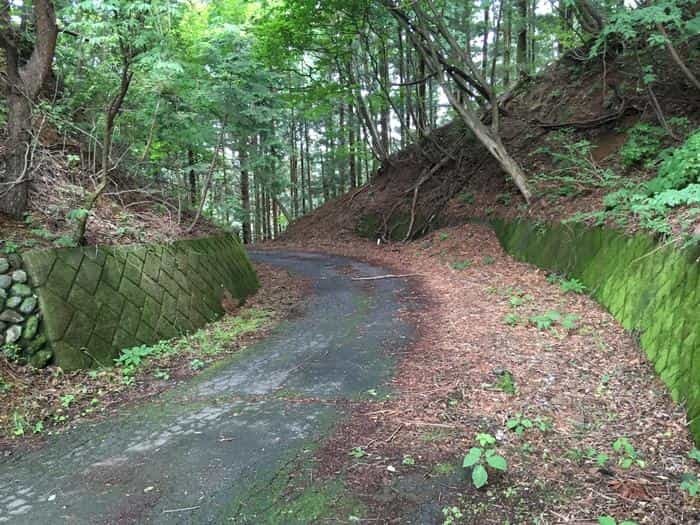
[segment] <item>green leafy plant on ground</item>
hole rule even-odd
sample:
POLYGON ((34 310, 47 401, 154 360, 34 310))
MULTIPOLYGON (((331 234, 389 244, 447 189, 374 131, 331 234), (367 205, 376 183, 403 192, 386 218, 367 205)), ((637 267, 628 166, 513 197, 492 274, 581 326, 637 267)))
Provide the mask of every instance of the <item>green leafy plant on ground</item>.
POLYGON ((468 260, 463 260, 465 261, 457 261, 452 263, 451 267, 455 270, 460 271, 465 270, 471 267, 472 266, 472 262, 468 260))
POLYGON ((472 468, 471 478, 474 487, 478 489, 486 485, 489 479, 489 469, 503 472, 507 470, 507 462, 505 458, 497 453, 495 448, 496 444, 495 437, 487 433, 480 433, 476 435, 476 440, 479 446, 471 448, 469 452, 463 457, 463 468, 472 468))
POLYGON ((600 516, 598 519, 598 524, 601 525, 637 525, 637 523, 633 521, 628 520, 624 520, 619 522, 613 517, 609 516, 600 516))
POLYGON ((579 317, 574 314, 567 314, 563 315, 557 311, 550 311, 545 313, 531 316, 529 322, 540 330, 547 330, 553 328, 556 324, 567 330, 575 330, 578 325, 579 317))
POLYGON ((619 455, 618 464, 622 469, 628 469, 633 466, 637 466, 643 469, 646 465, 645 461, 644 461, 627 437, 620 437, 612 444, 613 450, 619 455))

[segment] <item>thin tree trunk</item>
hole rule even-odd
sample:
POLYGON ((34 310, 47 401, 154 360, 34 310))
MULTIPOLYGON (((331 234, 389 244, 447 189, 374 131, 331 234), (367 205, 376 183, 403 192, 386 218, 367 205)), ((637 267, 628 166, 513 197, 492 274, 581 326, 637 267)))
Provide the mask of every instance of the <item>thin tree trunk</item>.
POLYGON ((517 0, 517 4, 519 19, 519 26, 516 53, 516 63, 518 74, 518 78, 522 79, 528 76, 527 65, 528 31, 528 0, 517 0))
POLYGON ((247 167, 248 157, 246 140, 240 140, 239 145, 240 181, 240 187, 241 203, 243 215, 242 222, 242 236, 244 244, 251 244, 251 238, 250 193, 249 171, 247 167))

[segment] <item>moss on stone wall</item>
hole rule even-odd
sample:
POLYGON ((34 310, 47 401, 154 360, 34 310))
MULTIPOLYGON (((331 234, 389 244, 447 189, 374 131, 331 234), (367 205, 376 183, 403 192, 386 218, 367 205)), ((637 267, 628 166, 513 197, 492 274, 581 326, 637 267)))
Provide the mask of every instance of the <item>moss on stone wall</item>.
POLYGON ((658 245, 646 235, 627 236, 612 230, 574 225, 494 221, 493 226, 504 248, 515 257, 555 272, 565 273, 580 279, 592 292, 593 297, 610 311, 625 329, 639 333, 641 345, 675 400, 686 404, 690 426, 696 441, 700 442, 700 272, 698 261, 700 250, 680 251, 671 247, 658 245))
POLYGON ((22 255, 42 311, 44 332, 53 351, 55 363, 67 370, 95 366, 110 366, 122 349, 142 344, 149 344, 190 331, 222 316, 221 300, 225 290, 241 301, 258 288, 257 277, 240 243, 231 236, 218 237, 176 242, 168 245, 146 245, 73 248, 33 251, 22 255))

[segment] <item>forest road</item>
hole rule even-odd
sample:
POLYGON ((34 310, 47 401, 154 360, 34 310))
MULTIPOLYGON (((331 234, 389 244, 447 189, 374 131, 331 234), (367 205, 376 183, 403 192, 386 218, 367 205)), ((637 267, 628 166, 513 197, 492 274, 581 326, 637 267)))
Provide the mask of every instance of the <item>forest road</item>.
POLYGON ((314 444, 330 433, 347 409, 348 401, 382 394, 393 375, 398 352, 414 337, 413 327, 399 313, 412 305, 410 288, 404 280, 352 281, 352 276, 376 276, 389 272, 371 265, 339 257, 305 253, 261 252, 252 254, 252 259, 279 266, 312 281, 312 293, 300 317, 283 322, 269 337, 156 398, 121 411, 118 416, 105 421, 81 423, 68 432, 52 437, 43 448, 0 460, 0 522, 18 524, 218 523, 265 523, 272 485, 297 457, 308 455, 314 444))

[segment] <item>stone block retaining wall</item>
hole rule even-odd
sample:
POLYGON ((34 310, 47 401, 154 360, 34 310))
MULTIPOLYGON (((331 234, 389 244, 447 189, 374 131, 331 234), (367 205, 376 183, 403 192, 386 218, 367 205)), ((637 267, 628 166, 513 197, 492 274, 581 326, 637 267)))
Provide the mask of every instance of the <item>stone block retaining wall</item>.
POLYGON ((517 258, 556 272, 568 274, 582 281, 591 291, 594 298, 609 310, 626 329, 638 334, 641 345, 663 381, 669 388, 674 399, 686 405, 690 427, 696 440, 700 443, 700 263, 700 249, 682 251, 674 248, 661 246, 645 235, 630 237, 609 229, 599 228, 592 229, 579 225, 547 224, 495 221, 494 226, 499 239, 506 250, 517 258))
POLYGON ((33 366, 40 367, 45 366, 51 356, 51 351, 45 350, 46 340, 39 330, 41 321, 37 306, 38 300, 28 282, 28 276, 23 267, 22 259, 16 253, 6 256, 0 256, 0 344, 11 357, 16 357, 30 361, 33 366))
POLYGON ((144 344, 150 344, 191 331, 219 318, 223 312, 221 302, 225 290, 240 301, 258 288, 257 277, 240 243, 230 235, 211 238, 181 241, 166 245, 100 246, 29 251, 23 254, 23 261, 38 300, 43 317, 42 330, 56 364, 67 370, 97 366, 111 366, 122 349, 144 344))

